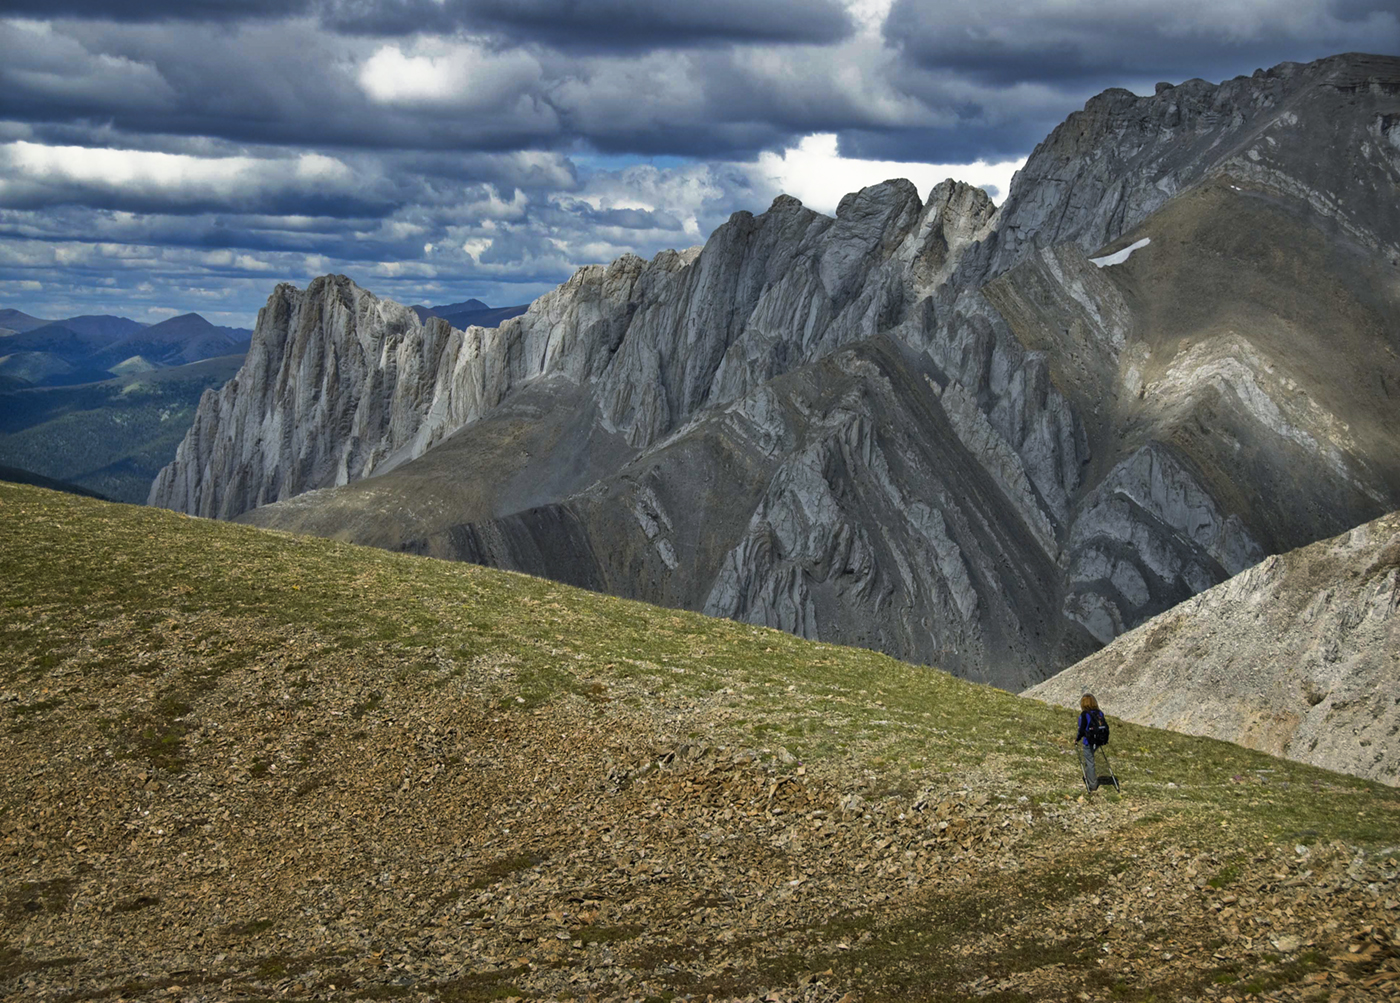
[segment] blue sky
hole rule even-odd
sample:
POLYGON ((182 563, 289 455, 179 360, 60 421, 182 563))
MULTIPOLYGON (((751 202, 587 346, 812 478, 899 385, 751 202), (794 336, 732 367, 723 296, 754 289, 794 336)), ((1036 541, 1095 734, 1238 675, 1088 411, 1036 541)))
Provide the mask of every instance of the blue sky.
POLYGON ((1343 51, 1400 52, 1397 0, 1182 0, 1167 9, 1144 0, 953 4, 913 0, 592 0, 57 0, 7 0, 0 22, 0 304, 43 317, 116 312, 147 322, 194 309, 218 323, 249 326, 274 284, 340 271, 378 293, 410 303, 480 298, 497 305, 528 301, 585 264, 698 243, 734 210, 761 211, 782 191, 829 212, 845 191, 896 176, 909 176, 924 190, 948 175, 987 186, 999 200, 1016 166, 1063 116, 1109 85, 1150 93, 1157 80, 1223 79, 1287 60, 1304 61, 1343 51))

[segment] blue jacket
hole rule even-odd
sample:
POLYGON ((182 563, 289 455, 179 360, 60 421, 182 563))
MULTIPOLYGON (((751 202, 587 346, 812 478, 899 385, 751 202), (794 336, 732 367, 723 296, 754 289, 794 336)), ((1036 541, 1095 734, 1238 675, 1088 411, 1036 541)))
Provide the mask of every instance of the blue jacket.
POLYGON ((1089 745, 1088 730, 1092 722, 1091 716, 1094 711, 1086 710, 1081 712, 1078 723, 1078 732, 1075 739, 1085 745, 1089 745))

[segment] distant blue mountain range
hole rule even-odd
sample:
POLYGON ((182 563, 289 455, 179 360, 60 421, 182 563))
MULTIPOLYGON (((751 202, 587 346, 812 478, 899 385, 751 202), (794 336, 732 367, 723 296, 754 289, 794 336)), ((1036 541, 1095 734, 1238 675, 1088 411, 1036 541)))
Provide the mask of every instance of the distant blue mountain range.
POLYGON ((524 314, 529 304, 494 308, 475 298, 461 302, 436 306, 426 306, 416 305, 412 307, 421 321, 426 321, 428 317, 439 317, 448 321, 454 328, 463 329, 469 326, 495 327, 507 319, 524 314))
POLYGON ((250 340, 250 330, 216 326, 194 312, 149 325, 118 316, 81 316, 55 320, 36 318, 13 309, 0 310, 0 390, 30 386, 63 386, 101 381, 122 373, 163 369, 213 358, 246 353, 250 340))

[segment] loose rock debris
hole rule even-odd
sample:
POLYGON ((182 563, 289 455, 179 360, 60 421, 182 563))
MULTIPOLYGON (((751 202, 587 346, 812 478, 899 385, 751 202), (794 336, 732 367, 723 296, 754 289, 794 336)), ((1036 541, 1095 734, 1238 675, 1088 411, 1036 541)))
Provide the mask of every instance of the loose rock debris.
POLYGON ((5 702, 0 741, 0 993, 13 1000, 411 999, 732 1000, 837 1003, 881 999, 1066 999, 1300 1000, 1393 998, 1400 976, 1396 857, 1366 855, 1340 844, 1283 846, 1237 860, 1226 844, 1156 837, 1129 799, 1035 803, 1004 778, 978 775, 964 786, 879 795, 846 763, 803 764, 785 750, 734 747, 700 709, 684 722, 697 737, 677 737, 674 710, 573 695, 541 707, 485 701, 460 678, 445 676, 400 683, 335 653, 320 656, 315 673, 263 664, 230 669, 200 689, 184 668, 114 678, 100 693, 85 692, 80 672, 5 702))
POLYGON ((871 656, 811 647, 747 627, 632 608, 544 583, 116 508, 77 512, 67 500, 34 497, 6 510, 0 614, 0 996, 25 1000, 506 999, 746 1001, 1386 999, 1395 993, 1396 865, 1384 843, 1397 807, 1385 794, 1289 767, 1287 780, 1249 756, 1213 779, 1194 740, 1120 730, 1115 739, 1144 744, 1124 793, 1077 797, 1073 749, 1050 739, 1046 709, 871 656), (1306 800, 1272 817, 1365 841, 1366 851, 1309 829, 1273 841, 1247 829, 1251 814, 1296 794, 1306 800))

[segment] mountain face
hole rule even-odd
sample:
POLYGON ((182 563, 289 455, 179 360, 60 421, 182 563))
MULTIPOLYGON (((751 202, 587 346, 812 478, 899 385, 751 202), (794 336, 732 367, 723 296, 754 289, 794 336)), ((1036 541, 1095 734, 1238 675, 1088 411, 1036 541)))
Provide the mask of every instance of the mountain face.
POLYGON ((91 361, 105 369, 109 369, 128 359, 139 357, 156 366, 178 366, 213 358, 243 353, 249 345, 249 334, 246 330, 217 326, 195 313, 176 316, 130 333, 94 355, 91 361))
POLYGON ((1043 679, 1146 619, 1260 561, 1399 508, 1400 282, 1400 59, 1348 55, 1212 85, 1196 80, 1143 97, 1113 90, 1093 99, 1036 148, 999 209, 980 190, 945 181, 923 202, 909 182, 891 181, 845 197, 832 220, 782 196, 760 217, 738 212, 700 248, 587 268, 498 328, 455 330, 332 276, 272 293, 239 376, 204 400, 176 459, 152 485, 152 504, 524 570, 607 591, 883 650, 1015 689, 1043 679))
POLYGON ((1076 707, 1082 692, 1090 689, 1110 716, 1182 732, 1224 739, 1250 748, 1400 786, 1400 676, 1395 670, 1400 648, 1400 513, 1393 513, 1340 535, 1262 562, 1127 633, 1102 650, 1025 694, 1054 703, 1076 707))
POLYGON ((11 308, 0 309, 0 336, 17 333, 21 333, 50 323, 50 321, 32 316, 11 308))
POLYGON ((27 349, 48 351, 62 355, 70 361, 76 362, 96 351, 142 329, 144 325, 126 318, 104 315, 100 316, 79 316, 53 322, 44 322, 13 336, 5 342, 6 346, 23 346, 27 349))
POLYGON ((94 362, 92 357, 119 340, 142 329, 142 325, 129 319, 110 316, 80 316, 54 322, 44 322, 0 341, 0 351, 5 353, 0 372, 14 377, 23 384, 34 385, 69 384, 102 380, 110 376, 106 366, 94 362))

